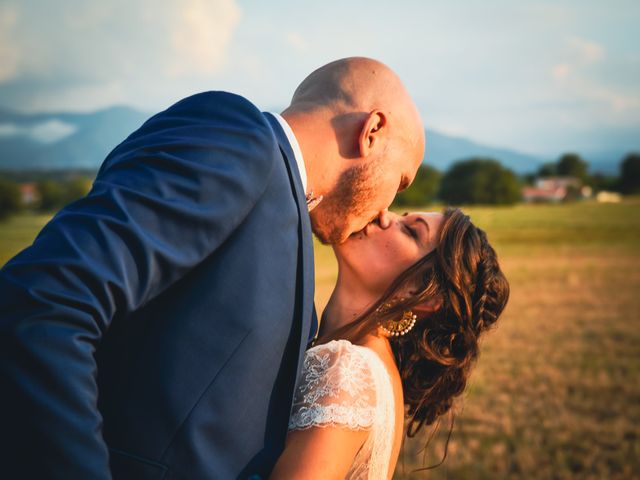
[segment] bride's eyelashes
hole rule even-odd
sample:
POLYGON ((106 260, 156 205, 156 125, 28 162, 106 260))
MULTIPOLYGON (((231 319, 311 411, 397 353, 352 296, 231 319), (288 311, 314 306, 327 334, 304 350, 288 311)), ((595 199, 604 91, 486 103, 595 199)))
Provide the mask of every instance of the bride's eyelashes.
MULTIPOLYGON (((405 223, 403 223, 403 228, 407 234, 413 238, 417 243, 419 239, 419 236, 416 230, 405 223)), ((401 217, 405 217, 409 215, 409 212, 404 212, 401 217)))
POLYGON ((413 228, 407 225, 408 224, 403 224, 403 227, 406 233, 410 236, 415 240, 417 241, 419 237, 418 236, 417 231, 413 228))

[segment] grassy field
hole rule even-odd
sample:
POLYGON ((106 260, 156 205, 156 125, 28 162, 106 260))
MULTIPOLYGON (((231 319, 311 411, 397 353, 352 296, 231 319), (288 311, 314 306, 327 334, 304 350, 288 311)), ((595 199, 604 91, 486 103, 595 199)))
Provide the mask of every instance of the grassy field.
MULTIPOLYGON (((459 404, 448 455, 444 465, 427 472, 410 473, 415 467, 434 465, 441 459, 449 419, 443 419, 441 430, 426 450, 426 459, 415 453, 425 445, 425 435, 406 444, 404 476, 400 464, 395 478, 464 479, 640 479, 640 201, 632 200, 622 204, 523 205, 510 208, 464 208, 477 225, 486 230, 513 288, 510 302, 496 330, 487 335, 477 367, 459 404)), ((317 248, 317 297, 319 309, 326 303, 335 277, 335 263, 328 247, 317 248)))
MULTIPOLYGON (((426 436, 407 443, 404 456, 404 473, 400 463, 395 479, 629 479, 640 477, 640 202, 637 198, 621 204, 522 205, 510 208, 465 208, 477 225, 485 229, 498 252, 512 288, 511 300, 498 326, 483 342, 481 356, 467 391, 456 408, 456 421, 447 459, 442 466, 424 473, 410 473, 416 466, 437 464, 442 455, 448 420, 426 449, 426 459, 416 453, 425 444, 426 436)), ((21 216, 0 225, 0 264, 31 241, 47 217, 21 216)), ((317 303, 319 312, 325 304, 335 281, 336 266, 329 248, 318 246, 316 253, 317 303)))
POLYGON ((24 214, 12 217, 8 220, 0 221, 0 266, 4 264, 17 253, 32 243, 37 234, 49 219, 49 215, 24 214))

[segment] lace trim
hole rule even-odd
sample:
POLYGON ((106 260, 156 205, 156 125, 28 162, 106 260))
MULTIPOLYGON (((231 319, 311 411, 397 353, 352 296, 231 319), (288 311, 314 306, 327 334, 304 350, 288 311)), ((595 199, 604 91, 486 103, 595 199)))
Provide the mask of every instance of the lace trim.
POLYGON ((323 406, 317 405, 313 405, 309 407, 302 407, 293 414, 289 421, 289 430, 300 429, 304 429, 325 424, 345 426, 353 430, 368 429, 373 426, 376 415, 376 409, 372 407, 354 409, 352 405, 329 405, 323 406))
POLYGON ((321 424, 326 422, 343 425, 354 429, 371 428, 375 418, 376 396, 376 387, 366 355, 354 348, 348 341, 335 341, 327 344, 314 347, 306 352, 303 365, 301 381, 297 388, 295 396, 289 424, 291 429, 321 424))
POLYGON ((367 440, 357 454, 350 470, 345 478, 349 480, 379 480, 387 478, 395 427, 394 395, 391 379, 383 362, 377 354, 369 348, 355 345, 346 340, 336 340, 310 349, 305 353, 300 380, 295 393, 289 425, 290 430, 318 427, 340 426, 355 430, 370 429, 367 440))

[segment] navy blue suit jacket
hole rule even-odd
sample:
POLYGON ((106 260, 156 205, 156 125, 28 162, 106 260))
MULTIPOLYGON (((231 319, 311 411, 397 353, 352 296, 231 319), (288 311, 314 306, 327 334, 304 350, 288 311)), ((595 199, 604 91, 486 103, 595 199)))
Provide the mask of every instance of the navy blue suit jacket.
POLYGON ((0 469, 3 478, 73 479, 229 479, 268 475, 282 450, 296 377, 309 335, 314 333, 312 235, 302 187, 292 151, 277 121, 241 97, 223 92, 206 92, 185 99, 153 117, 110 153, 101 168, 88 196, 62 209, 44 228, 33 244, 0 269, 0 469))

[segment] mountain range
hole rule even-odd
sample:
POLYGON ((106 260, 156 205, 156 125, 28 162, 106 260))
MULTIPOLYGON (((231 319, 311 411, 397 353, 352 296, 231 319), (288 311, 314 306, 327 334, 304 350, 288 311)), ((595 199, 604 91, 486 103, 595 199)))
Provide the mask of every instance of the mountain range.
MULTIPOLYGON (((20 113, 0 109, 0 170, 49 170, 72 169, 97 169, 109 152, 142 124, 151 115, 126 107, 113 107, 90 113, 20 113)), ((494 158, 518 174, 535 172, 542 163, 553 160, 508 149, 485 145, 465 138, 452 136, 427 128, 426 134, 427 142, 424 163, 443 171, 456 161, 474 156, 494 158)), ((626 152, 605 152, 589 164, 592 168, 609 174, 617 171, 618 163, 626 152)), ((585 155, 586 160, 593 159, 585 155)))

